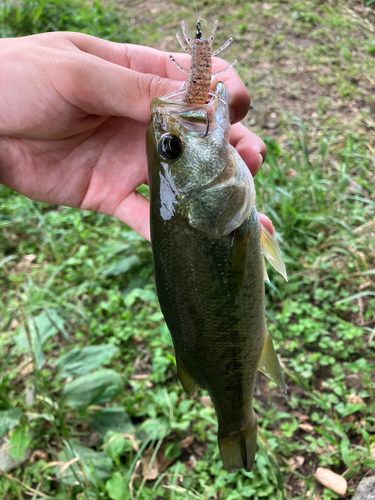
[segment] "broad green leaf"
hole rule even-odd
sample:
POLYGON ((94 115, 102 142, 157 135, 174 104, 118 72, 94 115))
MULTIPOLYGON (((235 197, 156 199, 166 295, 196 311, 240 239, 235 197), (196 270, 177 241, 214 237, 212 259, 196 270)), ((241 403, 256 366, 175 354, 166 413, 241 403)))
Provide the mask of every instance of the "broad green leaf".
POLYGON ((159 329, 160 337, 160 338, 163 342, 163 343, 172 347, 173 347, 173 343, 171 335, 167 326, 165 322, 163 322, 159 329))
POLYGON ((145 302, 149 302, 156 301, 157 297, 154 291, 147 289, 138 288, 134 288, 131 292, 126 295, 124 300, 126 307, 130 307, 135 303, 136 299, 139 299, 145 302))
POLYGON ((132 451, 132 445, 130 439, 123 437, 123 434, 118 433, 111 430, 106 433, 105 438, 105 443, 103 448, 105 452, 115 463, 119 463, 119 457, 126 451, 132 451))
POLYGON ((158 311, 151 315, 149 319, 152 321, 156 322, 161 321, 164 317, 161 311, 158 311))
POLYGON ((20 420, 22 413, 19 408, 12 407, 5 410, 0 410, 0 436, 4 436, 12 429, 17 426, 20 420))
POLYGON ((127 272, 132 268, 141 264, 141 261, 138 256, 134 255, 130 255, 132 256, 126 257, 120 261, 112 265, 103 271, 105 276, 117 276, 123 274, 127 272))
POLYGON ((151 418, 142 422, 142 423, 137 429, 137 434, 143 432, 152 439, 163 439, 165 436, 170 434, 171 430, 169 420, 165 418, 151 418))
POLYGON ((165 447, 164 454, 166 459, 169 460, 178 458, 181 454, 181 445, 178 443, 168 443, 165 447))
POLYGON ((111 477, 106 483, 106 490, 109 496, 113 500, 126 500, 129 496, 129 490, 126 483, 124 479, 119 472, 115 472, 111 477))
POLYGON ((84 375, 101 367, 104 361, 111 359, 118 350, 118 348, 113 344, 105 344, 103 345, 89 346, 73 350, 62 356, 57 359, 56 364, 60 376, 66 378, 78 375, 84 375))
POLYGON ((345 363, 345 368, 347 369, 355 372, 360 371, 371 371, 371 372, 375 370, 375 364, 370 363, 369 364, 367 360, 363 358, 358 358, 355 362, 349 363, 345 363))
POLYGON ((61 466, 56 466, 54 469, 55 474, 65 485, 74 485, 78 480, 81 484, 85 484, 84 473, 90 482, 96 487, 98 479, 103 480, 107 479, 111 476, 112 460, 103 452, 97 452, 89 448, 82 445, 78 440, 73 439, 68 443, 66 443, 66 448, 58 454, 58 460, 65 463, 75 458, 79 457, 80 460, 72 464, 61 474, 61 466))
POLYGON ((123 386, 123 382, 119 374, 112 370, 101 370, 94 373, 84 375, 64 385, 62 393, 65 398, 66 405, 81 411, 91 405, 100 405, 109 402, 119 393, 123 386))
POLYGON ((29 430, 28 426, 22 426, 17 428, 12 432, 9 443, 10 447, 10 454, 13 458, 18 459, 22 459, 24 456, 26 450, 31 442, 31 438, 29 434, 29 430))
POLYGON ((114 407, 112 408, 104 408, 92 414, 92 417, 88 424, 95 430, 103 437, 104 437, 109 430, 124 434, 135 434, 135 429, 129 417, 124 409, 120 407, 114 407))
POLYGON ((349 453, 350 445, 350 441, 346 438, 342 440, 340 445, 341 455, 343 461, 348 468, 351 468, 351 462, 349 453))
MULTIPOLYGON (((43 346, 45 342, 59 332, 62 332, 67 339, 67 334, 64 325, 64 320, 59 316, 55 310, 51 309, 45 311, 33 318, 29 318, 27 321, 28 328, 30 333, 31 347, 34 355, 37 362, 38 368, 42 367, 44 359, 43 352, 43 346)), ((30 353, 30 349, 29 340, 24 327, 21 327, 19 333, 14 338, 17 347, 26 352, 30 353)))

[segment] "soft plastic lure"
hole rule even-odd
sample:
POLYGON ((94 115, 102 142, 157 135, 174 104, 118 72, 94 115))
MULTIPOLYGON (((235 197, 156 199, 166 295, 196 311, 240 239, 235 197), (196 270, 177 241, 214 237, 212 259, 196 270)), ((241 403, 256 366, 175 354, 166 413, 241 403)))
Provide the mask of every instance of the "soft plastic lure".
POLYGON ((184 51, 191 55, 191 62, 189 71, 182 67, 171 55, 170 58, 177 68, 188 75, 185 83, 182 89, 176 92, 164 96, 164 98, 169 98, 181 96, 180 100, 189 104, 205 104, 209 96, 213 96, 220 98, 213 91, 209 91, 212 77, 216 76, 228 70, 236 64, 237 60, 218 71, 212 73, 212 58, 216 56, 229 46, 233 40, 232 36, 228 41, 213 52, 211 50, 216 30, 219 22, 215 21, 211 35, 209 39, 202 38, 201 26, 200 21, 203 19, 197 19, 196 26, 197 31, 194 39, 191 40, 183 20, 181 24, 183 34, 188 45, 188 48, 178 34, 175 35, 184 51))

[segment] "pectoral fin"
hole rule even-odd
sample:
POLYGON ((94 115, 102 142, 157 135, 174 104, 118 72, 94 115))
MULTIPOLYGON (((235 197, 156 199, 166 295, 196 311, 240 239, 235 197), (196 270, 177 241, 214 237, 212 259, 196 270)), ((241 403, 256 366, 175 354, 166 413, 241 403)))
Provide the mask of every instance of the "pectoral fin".
POLYGON ((176 360, 178 375, 182 385, 186 393, 189 397, 193 396, 195 394, 199 387, 195 382, 188 372, 185 366, 181 360, 176 356, 176 360))
POLYGON ((281 253, 275 238, 271 235, 267 229, 262 225, 260 238, 262 251, 263 254, 274 268, 288 281, 286 272, 285 265, 282 259, 281 253))
POLYGON ((264 341, 262 349, 261 357, 257 369, 278 385, 285 393, 287 392, 283 375, 277 355, 274 348, 272 340, 267 329, 266 329, 264 341))

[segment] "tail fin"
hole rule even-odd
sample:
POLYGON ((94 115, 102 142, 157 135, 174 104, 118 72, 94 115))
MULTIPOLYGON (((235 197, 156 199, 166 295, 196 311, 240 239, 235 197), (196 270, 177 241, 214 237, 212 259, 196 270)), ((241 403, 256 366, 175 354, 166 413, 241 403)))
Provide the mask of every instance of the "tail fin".
POLYGON ((243 468, 247 471, 250 471, 253 467, 257 444, 257 422, 255 417, 253 422, 244 429, 226 436, 218 436, 218 442, 221 456, 225 469, 229 472, 235 472, 243 468))

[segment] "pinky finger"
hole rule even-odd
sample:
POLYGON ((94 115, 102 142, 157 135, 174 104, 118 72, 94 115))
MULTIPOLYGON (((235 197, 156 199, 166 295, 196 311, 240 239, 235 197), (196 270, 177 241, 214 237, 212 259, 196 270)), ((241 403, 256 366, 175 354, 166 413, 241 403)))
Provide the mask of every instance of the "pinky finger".
POLYGON ((128 225, 148 241, 150 241, 150 220, 149 213, 150 209, 148 200, 138 192, 134 191, 122 201, 111 215, 120 221, 128 225))
POLYGON ((258 213, 259 219, 261 223, 271 234, 272 236, 275 232, 275 230, 271 220, 265 215, 259 212, 258 213))

